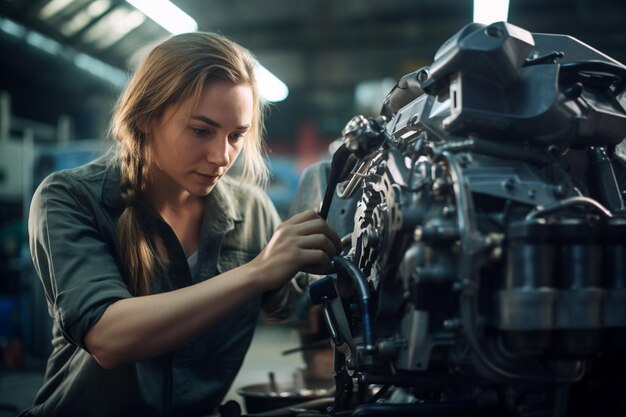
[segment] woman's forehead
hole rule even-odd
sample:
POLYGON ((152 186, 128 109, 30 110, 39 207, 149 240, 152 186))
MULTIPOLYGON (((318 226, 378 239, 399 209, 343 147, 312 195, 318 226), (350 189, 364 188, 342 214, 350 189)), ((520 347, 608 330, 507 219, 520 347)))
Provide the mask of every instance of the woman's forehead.
POLYGON ((208 83, 198 92, 171 104, 166 108, 161 119, 162 123, 166 123, 172 119, 184 122, 196 116, 203 116, 215 121, 225 123, 231 121, 237 124, 250 124, 254 116, 254 93, 252 87, 248 84, 235 84, 229 81, 218 80, 208 83))

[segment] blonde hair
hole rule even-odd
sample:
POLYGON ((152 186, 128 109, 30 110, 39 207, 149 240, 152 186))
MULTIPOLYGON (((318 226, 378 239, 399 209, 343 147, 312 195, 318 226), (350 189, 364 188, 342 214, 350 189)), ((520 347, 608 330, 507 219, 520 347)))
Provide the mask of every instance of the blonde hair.
POLYGON ((204 86, 214 80, 227 80, 237 85, 242 84, 251 86, 254 98, 252 126, 246 135, 241 156, 243 160, 241 180, 265 186, 269 174, 264 157, 263 126, 263 108, 254 74, 255 60, 249 51, 220 35, 212 33, 196 32, 174 36, 154 48, 137 69, 116 104, 110 126, 110 134, 117 142, 117 152, 121 169, 121 195, 127 206, 117 222, 117 241, 121 259, 120 266, 125 279, 134 295, 149 294, 151 277, 157 269, 167 267, 167 257, 161 240, 152 233, 144 222, 145 218, 138 211, 145 203, 141 195, 145 189, 150 156, 146 128, 162 116, 166 108, 190 98, 197 102, 204 86))

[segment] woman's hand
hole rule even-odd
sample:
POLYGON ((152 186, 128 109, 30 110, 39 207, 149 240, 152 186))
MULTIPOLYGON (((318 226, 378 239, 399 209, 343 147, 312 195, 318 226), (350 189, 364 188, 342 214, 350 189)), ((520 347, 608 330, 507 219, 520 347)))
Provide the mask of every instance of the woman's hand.
POLYGON ((330 257, 339 254, 341 250, 341 240, 335 231, 320 217, 312 209, 294 216, 278 226, 270 241, 258 256, 249 263, 259 270, 259 284, 266 290, 276 288, 282 285, 298 272, 303 271, 318 274, 324 274, 330 268, 330 257))

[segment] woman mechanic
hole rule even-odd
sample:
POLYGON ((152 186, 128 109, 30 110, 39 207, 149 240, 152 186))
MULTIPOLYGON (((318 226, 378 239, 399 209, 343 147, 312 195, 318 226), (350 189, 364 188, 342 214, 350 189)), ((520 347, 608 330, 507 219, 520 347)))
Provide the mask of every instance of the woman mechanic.
POLYGON ((217 34, 193 33, 175 36, 156 47, 137 69, 113 111, 110 133, 117 142, 116 152, 79 168, 55 173, 43 181, 34 195, 29 220, 30 249, 54 320, 51 352, 43 385, 27 415, 46 416, 103 416, 200 415, 209 413, 225 396, 246 354, 261 307, 270 315, 280 313, 303 292, 307 277, 298 271, 322 273, 329 268, 329 258, 341 251, 338 235, 313 210, 301 213, 282 223, 268 198, 254 183, 262 183, 268 176, 262 153, 262 105, 253 72, 255 62, 247 50, 217 34), (240 181, 224 175, 239 156, 244 160, 240 181))

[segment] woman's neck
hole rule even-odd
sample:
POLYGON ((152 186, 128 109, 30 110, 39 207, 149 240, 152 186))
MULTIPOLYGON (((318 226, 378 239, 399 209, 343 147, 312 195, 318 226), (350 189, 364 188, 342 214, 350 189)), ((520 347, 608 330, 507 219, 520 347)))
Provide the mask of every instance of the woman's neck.
POLYGON ((159 169, 152 170, 146 188, 146 198, 151 206, 172 229, 177 237, 185 254, 187 257, 197 250, 199 242, 199 233, 204 204, 203 198, 191 194, 172 181, 169 177, 165 176, 159 169))
POLYGON ((184 189, 161 171, 158 167, 152 165, 149 170, 145 193, 147 200, 156 212, 162 215, 166 212, 174 213, 187 211, 196 209, 202 201, 201 198, 193 195, 184 189))

